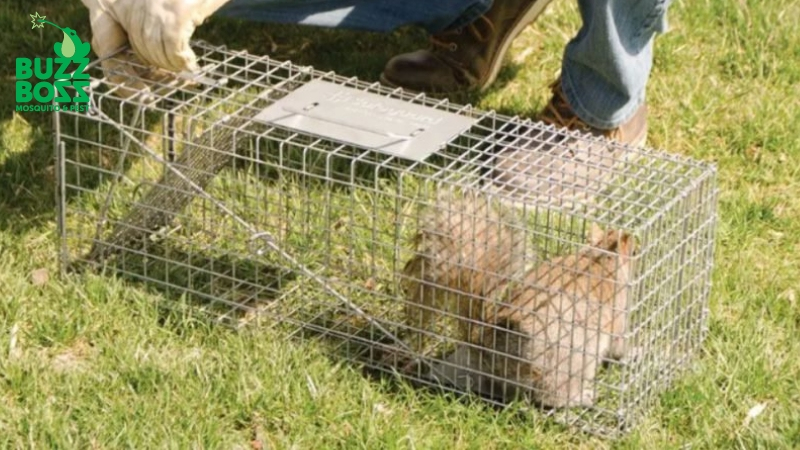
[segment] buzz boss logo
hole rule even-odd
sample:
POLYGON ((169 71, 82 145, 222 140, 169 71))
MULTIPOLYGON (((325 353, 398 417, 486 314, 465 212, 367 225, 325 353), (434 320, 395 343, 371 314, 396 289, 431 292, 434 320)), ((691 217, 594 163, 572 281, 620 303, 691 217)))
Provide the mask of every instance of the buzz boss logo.
POLYGON ((55 58, 16 58, 15 70, 16 80, 16 111, 51 111, 55 110, 88 111, 90 99, 85 90, 89 85, 89 75, 84 71, 89 62, 88 54, 90 50, 90 43, 82 42, 75 31, 69 28, 63 28, 47 20, 37 13, 30 15, 33 24, 32 28, 44 28, 44 24, 48 24, 62 31, 63 41, 54 43, 55 58))

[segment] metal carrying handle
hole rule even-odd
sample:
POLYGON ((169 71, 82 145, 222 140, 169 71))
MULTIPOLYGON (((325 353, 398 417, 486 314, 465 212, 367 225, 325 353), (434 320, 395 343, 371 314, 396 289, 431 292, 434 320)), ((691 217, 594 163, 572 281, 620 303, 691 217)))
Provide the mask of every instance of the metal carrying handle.
POLYGON ((361 131, 368 132, 386 137, 405 141, 410 140, 427 130, 421 127, 416 129, 411 133, 407 135, 392 133, 388 131, 341 119, 335 119, 318 114, 313 114, 310 112, 320 104, 316 102, 302 109, 298 109, 287 105, 282 106, 282 109, 290 113, 303 116, 333 124, 344 126, 361 131))

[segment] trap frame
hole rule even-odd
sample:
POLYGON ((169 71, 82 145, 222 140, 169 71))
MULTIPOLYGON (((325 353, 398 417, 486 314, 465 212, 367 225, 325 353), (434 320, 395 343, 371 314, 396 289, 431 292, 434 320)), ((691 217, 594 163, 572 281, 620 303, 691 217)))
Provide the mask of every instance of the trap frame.
MULTIPOLYGON (((469 295, 431 274, 407 272, 413 258, 430 257, 436 269, 490 273, 506 293, 520 286, 538 294, 559 289, 545 280, 532 283, 524 276, 558 257, 585 251, 591 224, 628 233, 637 241, 627 280, 606 280, 617 292, 629 293, 625 308, 602 305, 627 319, 625 331, 586 327, 583 347, 560 347, 562 355, 579 351, 606 365, 592 382, 580 383, 597 398, 592 406, 532 410, 591 433, 613 437, 637 425, 660 393, 689 365, 704 340, 713 260, 717 194, 715 166, 662 152, 627 146, 433 98, 199 42, 192 43, 202 68, 201 73, 148 81, 149 94, 128 97, 123 86, 104 77, 98 61, 91 64, 90 112, 55 111, 61 263, 64 270, 99 269, 150 288, 203 316, 231 326, 274 326, 291 337, 320 339, 336 355, 369 370, 459 394, 473 393, 496 405, 508 405, 507 385, 531 389, 515 377, 498 377, 482 360, 507 351, 463 339, 455 330, 465 322, 470 330, 486 327, 487 311, 467 320, 452 311, 427 305, 435 323, 424 326, 409 315, 409 281, 423 284, 465 301, 498 307, 503 301, 484 289, 469 295), (618 362, 594 353, 587 342, 604 333, 627 340, 636 356, 618 362), (514 270, 482 267, 475 254, 495 245, 510 248, 517 259, 514 270), (430 235, 450 242, 458 255, 423 255, 416 243, 427 225, 430 235), (502 166, 497 157, 517 149, 537 157, 502 166)), ((121 66, 146 71, 124 52, 113 57, 121 66)), ((576 303, 587 289, 557 292, 576 303)), ((539 338, 516 330, 518 340, 539 338)), ((578 266, 562 269, 580 274, 578 266)))

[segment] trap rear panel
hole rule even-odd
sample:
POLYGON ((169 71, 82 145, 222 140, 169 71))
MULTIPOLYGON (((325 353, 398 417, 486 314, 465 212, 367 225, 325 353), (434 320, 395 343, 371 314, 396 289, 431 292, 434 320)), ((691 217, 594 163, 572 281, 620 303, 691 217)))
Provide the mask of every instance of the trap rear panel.
MULTIPOLYGON (((590 407, 536 411, 593 433, 613 436, 637 424, 657 397, 690 362, 704 339, 712 265, 716 203, 715 167, 673 155, 601 142, 581 135, 566 135, 544 125, 360 81, 198 42, 193 45, 203 68, 200 77, 151 83, 148 97, 126 97, 122 86, 104 79, 99 65, 92 66, 91 112, 62 111, 55 113, 63 267, 100 269, 162 294, 170 302, 226 324, 280 327, 288 336, 320 339, 334 354, 367 369, 460 394, 471 389, 446 375, 458 370, 457 349, 469 344, 455 334, 453 312, 435 311, 437 326, 424 328, 406 315, 406 263, 418 255, 414 245, 425 213, 455 214, 441 198, 479 199, 504 215, 476 219, 505 221, 523 238, 515 246, 523 261, 524 273, 560 255, 574 254, 586 245, 591 224, 632 234, 638 243, 627 285, 628 294, 626 339, 639 350, 631 361, 607 363, 592 386, 598 400, 590 407), (395 145, 412 139, 419 130, 387 127, 387 110, 376 110, 375 121, 342 117, 323 111, 315 119, 353 130, 357 138, 333 138, 304 125, 266 118, 265 110, 311 84, 330 84, 458 116, 438 145, 395 145), (498 176, 497 155, 516 148, 544 156, 526 170, 541 170, 534 187, 498 176), (564 141, 603 148, 577 170, 558 169, 577 156, 564 141), (430 343, 423 350, 410 342, 422 333, 430 343), (366 138, 389 143, 368 147, 356 144, 366 138)), ((494 394, 493 389, 476 393, 499 406, 509 401, 494 394)), ((510 282, 522 282, 522 271, 508 276, 510 282)), ((482 237, 474 236, 471 246, 480 247, 482 237)), ((441 133, 441 128, 430 126, 427 133, 441 133)))

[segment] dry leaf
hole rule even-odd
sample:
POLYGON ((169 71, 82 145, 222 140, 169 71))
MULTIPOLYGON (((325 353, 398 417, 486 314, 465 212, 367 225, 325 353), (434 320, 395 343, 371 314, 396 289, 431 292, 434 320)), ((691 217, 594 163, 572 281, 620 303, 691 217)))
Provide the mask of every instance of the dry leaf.
POLYGON ((381 403, 376 403, 374 406, 374 411, 381 414, 390 414, 391 410, 383 404, 381 403))
POLYGON ((309 374, 306 374, 306 380, 310 395, 311 394, 312 398, 317 398, 319 393, 317 388, 313 380, 309 374))
POLYGON ((787 289, 787 290, 779 294, 777 298, 788 301, 790 304, 794 306, 796 302, 796 291, 793 289, 787 289))
POLYGON ((528 46, 513 58, 515 63, 520 64, 524 62, 530 55, 534 53, 535 50, 533 46, 528 46))
POLYGON ((778 231, 772 230, 768 230, 768 234, 772 237, 776 239, 780 239, 784 237, 784 233, 778 231))
POLYGON ((797 302, 797 295, 795 290, 790 288, 784 291, 778 295, 778 299, 788 302, 790 308, 793 310, 796 308, 797 302))
POLYGON ((15 323, 11 328, 10 332, 9 347, 8 357, 10 360, 18 358, 21 356, 21 349, 17 346, 18 338, 19 325, 15 323))
POLYGON ((41 286, 45 284, 49 281, 49 273, 48 269, 44 268, 33 270, 30 275, 31 283, 36 286, 41 286))
POLYGON ((742 426, 744 427, 748 426, 750 422, 762 413, 765 409, 767 405, 766 403, 759 403, 754 406, 748 411, 747 415, 744 420, 742 426))

